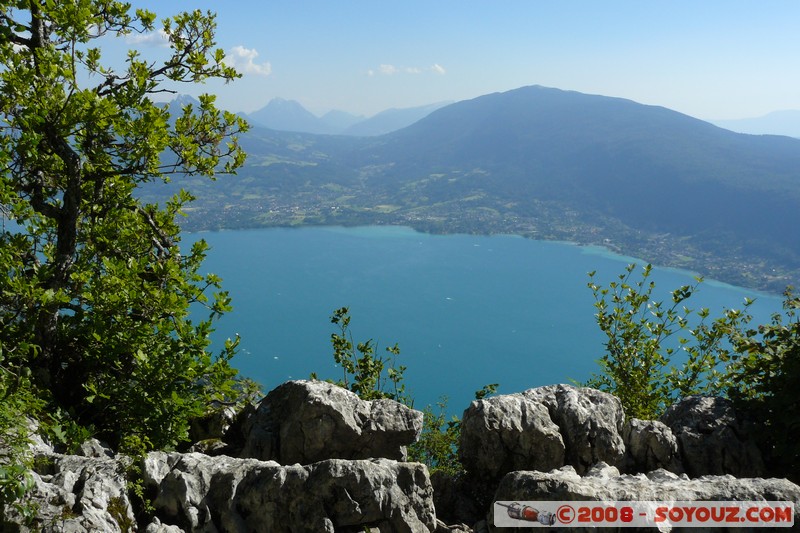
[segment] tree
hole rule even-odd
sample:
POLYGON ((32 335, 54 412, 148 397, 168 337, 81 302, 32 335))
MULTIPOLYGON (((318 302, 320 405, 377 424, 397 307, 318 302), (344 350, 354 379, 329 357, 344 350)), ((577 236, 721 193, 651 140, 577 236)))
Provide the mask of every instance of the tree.
POLYGON ((212 394, 224 394, 236 372, 228 365, 237 341, 230 341, 217 357, 207 352, 213 320, 231 307, 217 276, 199 273, 208 246, 200 240, 187 251, 180 248, 180 231, 175 219, 192 196, 183 190, 163 205, 143 203, 137 196, 137 187, 183 175, 213 175, 235 171, 245 160, 234 135, 247 125, 232 114, 216 110, 213 96, 200 96, 200 106, 184 106, 181 115, 171 117, 166 107, 154 103, 153 96, 185 83, 199 83, 210 78, 235 79, 236 72, 224 64, 224 53, 214 47, 214 15, 195 11, 163 20, 160 27, 169 44, 169 56, 159 64, 131 50, 118 66, 104 58, 99 43, 130 34, 156 31, 156 15, 114 0, 17 0, 0 6, 0 122, 0 208, 3 222, 0 244, 0 341, 10 375, 29 373, 37 390, 55 407, 115 444, 130 438, 146 448, 173 445, 186 435, 187 418, 201 411, 212 394), (199 305, 207 307, 207 318, 195 322, 189 310, 199 305))

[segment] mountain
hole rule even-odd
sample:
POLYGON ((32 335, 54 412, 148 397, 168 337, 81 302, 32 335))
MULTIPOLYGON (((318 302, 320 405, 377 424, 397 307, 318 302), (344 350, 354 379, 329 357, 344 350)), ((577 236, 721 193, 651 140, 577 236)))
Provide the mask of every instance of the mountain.
POLYGON ((347 135, 362 136, 374 136, 381 135, 401 129, 410 125, 425 117, 434 111, 451 103, 452 102, 440 102, 423 106, 407 108, 394 108, 386 110, 366 119, 352 125, 342 132, 347 135))
POLYGON ((365 120, 365 116, 356 115, 346 112, 338 110, 331 110, 321 117, 320 120, 332 133, 344 133, 349 128, 365 120))
POLYGON ((297 101, 274 98, 262 109, 247 115, 247 119, 254 124, 274 130, 320 134, 338 134, 358 136, 373 136, 383 134, 403 128, 426 116, 431 112, 448 104, 444 102, 411 108, 397 109, 390 109, 368 118, 337 110, 330 111, 321 117, 318 117, 307 110, 297 101))
POLYGON ((784 137, 739 135, 662 107, 640 105, 632 101, 538 87, 527 88, 486 96, 445 107, 413 125, 386 137, 383 146, 371 148, 384 165, 383 184, 400 195, 413 183, 414 194, 442 201, 479 196, 509 207, 504 213, 522 217, 532 212, 522 206, 545 201, 568 212, 577 212, 586 226, 622 226, 629 232, 669 233, 673 238, 687 240, 696 254, 720 248, 719 239, 729 239, 724 246, 730 253, 800 262, 800 141, 784 137))
POLYGON ((295 132, 303 132, 323 134, 331 133, 331 127, 318 117, 307 110, 299 102, 274 97, 266 106, 252 113, 246 115, 247 119, 255 124, 275 130, 295 132))
POLYGON ((171 120, 174 120, 183 114, 183 107, 190 105, 195 109, 199 108, 201 104, 198 100, 191 96, 183 94, 179 94, 169 102, 160 102, 155 105, 166 108, 170 114, 171 120))
MULTIPOLYGON (((449 190, 478 189, 510 199, 519 195, 563 201, 586 210, 590 206, 641 226, 668 227, 686 231, 708 221, 713 227, 753 228, 742 220, 749 218, 744 205, 735 213, 730 211, 734 200, 758 201, 761 195, 769 195, 773 213, 782 203, 778 199, 800 199, 800 141, 776 136, 756 137, 734 133, 662 107, 643 105, 627 100, 538 87, 528 87, 506 93, 489 95, 443 108, 413 125, 388 136, 381 145, 369 149, 392 167, 385 177, 402 180, 434 172, 454 175, 480 169, 479 177, 454 179, 449 190), (748 191, 758 191, 759 198, 748 197, 748 191)), ((793 228, 782 233, 795 235, 793 228)))
POLYGON ((779 291, 788 283, 800 283, 800 140, 779 136, 755 136, 736 133, 662 107, 643 105, 629 100, 533 86, 443 106, 406 128, 378 137, 325 136, 254 129, 241 141, 250 155, 246 167, 224 187, 197 184, 198 201, 189 223, 192 228, 319 224, 400 224, 431 232, 506 233, 600 245, 659 264, 686 268, 739 285, 779 291))
POLYGON ((716 125, 736 132, 761 135, 764 134, 783 135, 798 138, 800 138, 800 110, 782 110, 770 113, 761 117, 712 121, 716 125))

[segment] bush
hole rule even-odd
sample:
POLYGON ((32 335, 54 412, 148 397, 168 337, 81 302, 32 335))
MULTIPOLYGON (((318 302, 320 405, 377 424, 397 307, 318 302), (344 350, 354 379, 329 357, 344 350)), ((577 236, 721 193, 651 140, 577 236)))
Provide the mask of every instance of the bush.
MULTIPOLYGON (((606 337, 605 352, 599 360, 601 373, 592 376, 585 385, 611 393, 619 398, 628 416, 646 419, 656 418, 678 398, 696 394, 716 395, 724 393, 731 385, 729 374, 724 367, 732 353, 728 340, 732 332, 740 330, 751 319, 745 312, 737 310, 724 310, 723 316, 709 322, 710 311, 705 308, 694 311, 685 305, 703 280, 697 277, 695 284, 683 286, 671 292, 671 300, 667 305, 651 298, 656 285, 650 278, 652 266, 646 264, 637 282, 631 279, 636 268, 636 264, 630 264, 619 277, 605 288, 594 282, 594 272, 590 273, 589 287, 594 294, 597 324, 606 337), (679 355, 683 361, 675 361, 679 355)), ((753 302, 745 300, 744 310, 753 302)))
MULTIPOLYGON (((423 410, 424 418, 422 433, 418 441, 409 446, 408 453, 409 460, 426 464, 431 472, 442 471, 452 477, 461 474, 464 470, 459 458, 458 447, 460 441, 461 421, 455 414, 448 420, 446 415, 447 399, 443 397, 438 404, 438 413, 429 405, 423 410)), ((477 401, 496 392, 498 384, 489 384, 476 391, 474 396, 477 401)))
POLYGON ((800 401, 800 312, 800 298, 794 295, 790 287, 784 292, 783 314, 775 313, 770 324, 762 325, 744 332, 734 332, 733 341, 737 353, 732 357, 731 386, 729 395, 738 407, 749 414, 750 418, 765 426, 756 435, 768 466, 776 476, 788 477, 796 482, 800 481, 800 401))
POLYGON ((599 361, 602 373, 591 378, 586 384, 611 393, 620 398, 628 416, 649 419, 658 417, 665 408, 679 398, 694 394, 728 396, 751 421, 761 426, 754 433, 772 474, 800 481, 800 398, 800 300, 788 287, 784 294, 783 313, 774 313, 770 324, 749 327, 751 317, 744 312, 753 301, 745 300, 744 311, 726 310, 720 318, 710 321, 707 308, 695 312, 684 305, 696 290, 701 280, 672 292, 672 300, 668 307, 651 299, 655 284, 648 280, 652 267, 646 266, 639 281, 630 282, 635 265, 629 265, 620 277, 605 289, 591 280, 588 287, 594 292, 597 323, 607 338, 606 351, 599 361), (672 359, 680 353, 685 359, 676 365, 672 359))
MULTIPOLYGON (((350 327, 349 307, 341 307, 331 317, 331 321, 339 330, 331 335, 334 361, 342 367, 342 379, 333 383, 355 392, 361 399, 368 400, 384 398, 393 399, 413 408, 414 400, 406 391, 404 380, 405 366, 396 366, 396 358, 400 353, 398 343, 385 349, 391 355, 385 358, 376 355, 376 345, 372 339, 354 345, 350 327)), ((461 423, 459 417, 453 416, 448 420, 446 415, 447 401, 444 397, 438 404, 438 413, 429 405, 423 409, 423 428, 419 439, 408 448, 408 459, 428 465, 431 471, 440 470, 452 475, 460 473, 463 469, 458 458, 458 447, 461 423)), ((475 392, 475 399, 481 399, 497 391, 497 384, 490 384, 475 392)), ((316 373, 312 373, 311 378, 318 379, 316 373)))
MULTIPOLYGON (((334 361, 342 368, 342 379, 333 383, 352 391, 365 400, 384 398, 394 399, 413 408, 413 400, 406 394, 404 380, 405 366, 396 366, 396 358, 401 353, 398 344, 384 349, 389 354, 385 357, 376 354, 377 346, 372 339, 355 344, 350 329, 350 321, 349 308, 343 307, 334 311, 329 320, 339 328, 337 332, 331 334, 334 361)), ((317 379, 316 373, 311 374, 312 379, 317 379)))

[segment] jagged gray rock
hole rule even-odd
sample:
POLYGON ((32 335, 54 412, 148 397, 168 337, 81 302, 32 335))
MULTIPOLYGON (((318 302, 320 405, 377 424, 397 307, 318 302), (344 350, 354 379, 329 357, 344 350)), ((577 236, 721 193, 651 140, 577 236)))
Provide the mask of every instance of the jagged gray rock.
POLYGON ((164 525, 156 516, 151 523, 147 525, 145 529, 145 533, 185 533, 183 529, 173 525, 164 525))
MULTIPOLYGON (((36 531, 81 533, 86 532, 128 532, 135 526, 135 519, 127 493, 126 480, 122 473, 129 462, 121 458, 72 456, 52 453, 38 457, 38 472, 33 473, 35 485, 30 502, 39 507, 34 522, 24 526, 24 520, 14 509, 6 507, 4 520, 16 524, 20 532, 36 531)), ((94 447, 93 442, 88 448, 94 447)))
POLYGON ((677 474, 684 473, 683 465, 681 461, 678 442, 669 427, 659 421, 650 421, 633 418, 626 422, 623 431, 623 439, 627 455, 627 461, 626 470, 630 472, 648 472, 660 469, 664 469, 677 474))
MULTIPOLYGON (((523 471, 509 473, 501 481, 495 494, 494 501, 560 501, 565 500, 614 501, 619 500, 638 501, 793 501, 796 509, 800 503, 800 487, 784 479, 736 478, 730 475, 708 476, 692 479, 672 473, 662 469, 646 474, 620 475, 618 468, 599 462, 582 477, 570 465, 548 473, 523 471)), ((500 532, 509 530, 489 527, 491 531, 500 532)), ((489 524, 495 523, 491 515, 489 524)))
MULTIPOLYGON (((473 523, 484 517, 491 500, 663 500, 788 500, 800 505, 800 488, 786 480, 740 479, 730 476, 682 477, 663 469, 636 475, 620 475, 618 468, 648 469, 660 466, 679 471, 683 463, 690 475, 714 469, 741 476, 763 467, 757 451, 729 402, 712 398, 689 398, 670 409, 662 422, 631 419, 620 436, 624 415, 617 399, 596 390, 557 385, 473 402, 463 416, 460 454, 470 475, 436 480, 443 516, 435 517, 433 486, 425 466, 372 456, 403 457, 405 445, 414 440, 421 430, 422 414, 387 400, 365 402, 349 391, 323 382, 288 382, 274 391, 257 407, 235 416, 225 438, 198 442, 195 448, 217 454, 244 447, 246 454, 279 459, 285 465, 256 458, 156 452, 149 454, 142 465, 149 491, 155 494, 156 518, 139 529, 151 533, 268 531, 353 533, 367 529, 384 533, 468 531, 467 526, 442 523, 473 523)), ((47 442, 35 435, 30 449, 37 456, 33 502, 41 507, 34 523, 28 528, 9 506, 3 518, 19 531, 135 531, 134 515, 126 490, 125 470, 131 462, 94 440, 83 444, 79 456, 58 455, 47 442)))
POLYGON ((566 451, 565 464, 572 465, 580 475, 586 471, 599 460, 615 466, 623 465, 625 450, 622 433, 625 416, 621 403, 616 397, 595 389, 561 384, 526 390, 523 395, 527 398, 541 403, 547 407, 551 418, 557 425, 565 443, 566 451))
POLYGON ((480 479, 499 480, 505 473, 516 470, 550 470, 564 465, 565 446, 557 425, 552 421, 547 407, 521 394, 510 394, 477 400, 472 402, 462 416, 459 453, 462 463, 468 472, 480 479))
POLYGON ((434 532, 437 526, 432 500, 432 490, 426 467, 416 463, 401 463, 386 459, 356 460, 331 459, 305 466, 297 465, 282 466, 273 461, 207 456, 195 453, 185 454, 156 452, 148 455, 144 467, 146 483, 158 493, 154 504, 162 520, 192 531, 224 531, 233 533, 255 531, 286 532, 309 532, 362 531, 364 527, 376 528, 383 533, 434 532))
POLYGON ((94 438, 91 438, 80 445, 76 454, 81 456, 88 457, 103 458, 101 457, 114 458, 115 455, 112 449, 106 444, 94 438))
POLYGON ((566 385, 555 385, 527 390, 522 393, 498 396, 473 402, 463 415, 460 448, 460 455, 466 469, 480 479, 498 479, 507 472, 518 470, 531 470, 548 471, 569 463, 579 472, 583 474, 594 462, 603 461, 616 465, 623 465, 625 449, 621 433, 625 416, 621 404, 615 397, 597 390, 566 385))
POLYGON ((761 453, 753 439, 749 435, 746 425, 739 417, 731 402, 725 399, 716 397, 690 396, 673 405, 661 416, 661 421, 669 427, 677 439, 684 468, 690 477, 729 474, 738 477, 762 477, 766 471, 761 453))
POLYGON ((360 459, 380 457, 404 461, 406 454, 406 447, 418 438, 422 428, 422 413, 388 399, 365 401, 349 390, 321 381, 289 381, 272 390, 260 404, 256 412, 244 423, 245 443, 240 456, 265 460, 275 460, 282 464, 307 464, 331 458, 360 459))

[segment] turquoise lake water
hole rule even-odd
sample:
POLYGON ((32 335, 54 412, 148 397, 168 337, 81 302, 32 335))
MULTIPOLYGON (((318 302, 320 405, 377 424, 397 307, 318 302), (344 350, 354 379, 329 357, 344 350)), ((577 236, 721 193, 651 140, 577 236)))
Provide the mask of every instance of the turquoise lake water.
MULTIPOLYGON (((342 372, 334 366, 329 336, 336 330, 328 319, 335 309, 348 305, 352 316, 351 329, 356 342, 372 338, 383 348, 398 342, 402 353, 397 362, 408 367, 405 381, 419 408, 448 396, 450 413, 459 415, 472 399, 474 391, 489 383, 500 383, 499 393, 518 392, 535 386, 586 380, 598 368, 595 361, 603 352, 603 337, 595 323, 592 292, 587 288, 588 272, 596 269, 596 282, 607 285, 634 259, 611 254, 599 248, 529 240, 513 236, 426 235, 401 227, 319 228, 242 230, 204 233, 190 237, 204 237, 212 247, 203 269, 224 277, 224 287, 233 297, 234 311, 219 322, 217 338, 241 334, 241 351, 234 365, 269 390, 287 379, 307 379, 312 371, 322 378, 339 378, 342 372)), ((757 298, 751 311, 758 322, 768 322, 770 314, 780 310, 781 298, 706 280, 691 301, 693 308, 710 307, 712 317, 720 315, 723 308, 741 308, 744 297, 757 298)), ((693 282, 692 273, 671 269, 654 269, 658 299, 668 300, 670 290, 693 282)))

